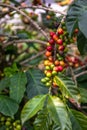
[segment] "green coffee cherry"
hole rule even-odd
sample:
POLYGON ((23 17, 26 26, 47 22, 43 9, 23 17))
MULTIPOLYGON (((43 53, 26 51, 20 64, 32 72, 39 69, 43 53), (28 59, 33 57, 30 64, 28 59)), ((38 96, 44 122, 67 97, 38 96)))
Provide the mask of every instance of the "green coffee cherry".
POLYGON ((11 124, 11 122, 10 121, 6 121, 5 124, 6 126, 10 126, 11 124))

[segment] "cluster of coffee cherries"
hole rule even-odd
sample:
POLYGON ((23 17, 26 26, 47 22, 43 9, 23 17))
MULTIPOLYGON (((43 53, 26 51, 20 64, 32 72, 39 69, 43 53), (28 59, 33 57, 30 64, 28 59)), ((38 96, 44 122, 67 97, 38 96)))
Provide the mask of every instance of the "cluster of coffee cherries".
POLYGON ((0 127, 1 129, 3 125, 5 128, 5 130, 21 130, 22 128, 20 120, 15 120, 9 117, 5 116, 4 115, 0 113, 0 127))
POLYGON ((45 52, 46 59, 44 61, 45 71, 44 69, 45 76, 42 80, 41 78, 41 82, 45 83, 46 86, 51 87, 49 86, 56 87, 57 87, 57 85, 53 80, 54 76, 58 74, 59 73, 63 73, 65 72, 68 65, 67 62, 66 58, 66 54, 68 50, 67 45, 73 43, 74 41, 74 39, 72 38, 70 38, 65 25, 65 22, 62 22, 61 25, 62 26, 58 28, 56 33, 54 32, 50 32, 50 39, 48 43, 47 42, 46 54, 45 52))

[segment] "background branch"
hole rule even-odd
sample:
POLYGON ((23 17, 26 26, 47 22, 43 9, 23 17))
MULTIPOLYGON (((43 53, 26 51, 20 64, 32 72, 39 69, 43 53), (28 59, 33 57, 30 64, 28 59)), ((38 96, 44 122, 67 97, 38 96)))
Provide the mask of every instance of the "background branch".
POLYGON ((32 39, 24 39, 20 40, 14 40, 10 42, 4 44, 3 47, 4 48, 8 46, 8 45, 21 43, 39 43, 46 46, 46 42, 40 40, 32 39))
POLYGON ((44 54, 46 50, 42 51, 35 55, 25 60, 20 62, 21 65, 23 65, 32 60, 44 54))
POLYGON ((13 5, 4 4, 1 2, 0 1, 0 6, 7 7, 12 9, 16 11, 23 16, 27 18, 32 25, 43 34, 44 37, 48 40, 49 40, 49 38, 46 32, 43 30, 42 29, 38 24, 34 21, 25 13, 21 10, 16 7, 12 6, 13 5))

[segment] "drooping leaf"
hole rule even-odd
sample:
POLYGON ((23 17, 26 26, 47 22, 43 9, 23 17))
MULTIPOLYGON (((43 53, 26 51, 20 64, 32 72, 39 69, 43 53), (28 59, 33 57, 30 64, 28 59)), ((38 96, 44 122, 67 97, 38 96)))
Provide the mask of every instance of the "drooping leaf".
POLYGON ((86 38, 87 38, 87 28, 86 24, 87 18, 87 7, 86 9, 87 1, 86 0, 82 1, 81 0, 77 0, 74 2, 73 3, 70 7, 67 14, 66 21, 67 28, 71 36, 73 32, 76 27, 79 27, 80 31, 83 33, 86 38))
POLYGON ((0 112, 6 116, 11 116, 12 118, 17 111, 19 106, 18 105, 15 101, 7 96, 1 95, 0 96, 0 112))
POLYGON ((72 124, 72 128, 74 128, 71 130, 87 130, 87 116, 82 113, 75 110, 71 110, 70 115, 71 120, 72 124))
POLYGON ((41 77, 42 79, 44 75, 43 75, 42 71, 41 71, 37 69, 30 69, 27 73, 27 81, 28 79, 27 87, 27 91, 26 89, 28 98, 31 98, 37 95, 44 94, 45 94, 49 91, 48 90, 44 85, 44 84, 41 83, 41 77))
POLYGON ((34 116, 37 112, 43 108, 45 100, 47 96, 48 95, 39 95, 35 97, 28 101, 23 108, 21 113, 21 117, 22 123, 23 123, 34 116))
POLYGON ((60 89, 62 93, 63 97, 71 98, 75 99, 75 100, 77 103, 80 98, 80 94, 79 91, 77 87, 73 81, 73 80, 68 77, 67 77, 64 75, 59 75, 55 77, 54 80, 60 88, 60 89))
POLYGON ((50 130, 50 126, 52 125, 52 121, 47 109, 48 108, 44 108, 39 112, 38 112, 37 116, 34 122, 34 130, 50 130))
POLYGON ((49 112, 51 116, 51 117, 56 124, 58 124, 59 127, 60 125, 61 130, 72 130, 71 124, 67 111, 65 104, 57 97, 53 97, 49 95, 48 97, 48 101, 47 106, 49 112))
POLYGON ((18 73, 12 76, 10 82, 10 97, 19 103, 20 103, 24 95, 25 90, 25 86, 27 82, 27 79, 25 73, 19 72, 21 73, 18 73))
POLYGON ((0 91, 5 90, 3 89, 9 87, 10 82, 10 78, 6 77, 7 78, 3 78, 0 82, 0 91))
POLYGON ((87 38, 81 33, 80 32, 77 38, 77 46, 81 54, 82 55, 87 54, 87 38))
POLYGON ((66 19, 66 23, 67 29, 71 37, 73 33, 75 28, 78 27, 78 18, 80 10, 80 8, 81 7, 77 6, 77 3, 73 3, 70 7, 67 13, 66 19))

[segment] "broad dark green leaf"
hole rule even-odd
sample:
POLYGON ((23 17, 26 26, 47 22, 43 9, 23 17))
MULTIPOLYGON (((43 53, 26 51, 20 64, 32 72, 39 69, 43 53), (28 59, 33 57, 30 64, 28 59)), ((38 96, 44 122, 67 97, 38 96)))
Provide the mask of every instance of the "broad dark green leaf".
MULTIPOLYGON (((81 17, 80 15, 78 24, 79 28, 86 38, 87 38, 87 7, 86 10, 81 10, 84 12, 81 13, 80 11, 80 13, 81 17)), ((84 9, 86 7, 84 6, 82 9, 84 9)))
POLYGON ((47 109, 48 108, 43 108, 42 110, 38 112, 37 116, 34 122, 34 130, 50 130, 51 124, 52 126, 52 121, 47 109))
POLYGON ((81 33, 80 32, 77 38, 77 45, 79 50, 81 54, 82 55, 87 54, 87 38, 81 33))
POLYGON ((70 115, 71 120, 72 124, 72 128, 74 128, 71 130, 87 130, 87 116, 82 113, 75 110, 71 110, 70 115))
POLYGON ((27 81, 26 74, 21 72, 19 73, 18 73, 12 76, 10 82, 10 97, 19 103, 20 103, 24 95, 25 89, 27 88, 25 88, 27 81))
POLYGON ((71 124, 67 111, 65 104, 57 97, 53 97, 49 95, 48 97, 48 101, 47 106, 49 112, 53 120, 56 124, 58 124, 59 127, 60 125, 61 130, 72 130, 71 124))
POLYGON ((87 103, 87 89, 81 88, 79 88, 80 93, 81 97, 81 102, 83 103, 87 103))
POLYGON ((67 14, 66 21, 67 28, 70 34, 71 35, 72 35, 75 28, 78 27, 79 27, 80 31, 83 33, 86 38, 87 38, 87 28, 86 24, 87 18, 87 6, 86 8, 87 4, 87 1, 83 0, 86 2, 84 2, 80 0, 76 0, 70 7, 67 14))
POLYGON ((44 85, 44 84, 41 83, 41 79, 44 77, 43 72, 37 69, 30 69, 27 73, 26 72, 28 81, 27 86, 27 91, 26 89, 28 98, 31 98, 37 95, 41 94, 45 94, 49 91, 48 90, 44 85))
POLYGON ((9 116, 13 117, 14 115, 17 111, 19 106, 18 105, 15 101, 7 96, 1 95, 0 96, 0 112, 4 114, 5 116, 9 116))
POLYGON ((73 81, 73 80, 68 77, 67 77, 64 75, 59 75, 55 77, 54 80, 60 88, 60 89, 62 93, 63 97, 71 98, 75 99, 76 102, 78 102, 80 98, 80 94, 78 89, 74 82, 73 81))
POLYGON ((47 95, 39 95, 35 97, 28 101, 25 105, 22 110, 21 115, 22 124, 26 121, 34 116, 37 112, 43 108, 45 100, 46 100, 47 95))
POLYGON ((0 81, 0 91, 1 91, 6 88, 9 87, 10 82, 10 78, 7 77, 5 78, 0 81))
POLYGON ((80 11, 80 7, 76 5, 78 4, 77 3, 73 3, 70 7, 67 13, 66 20, 66 26, 68 31, 71 37, 74 31, 74 29, 78 27, 78 19, 80 11))

